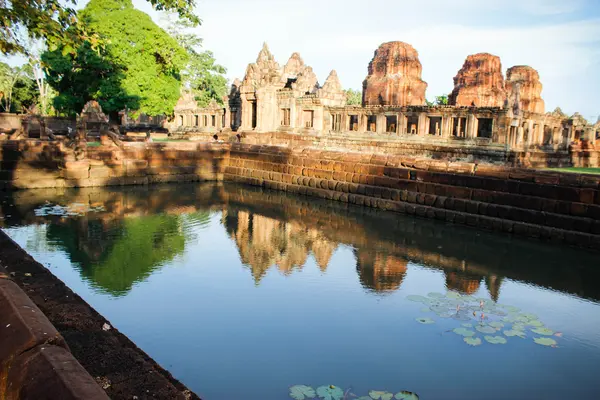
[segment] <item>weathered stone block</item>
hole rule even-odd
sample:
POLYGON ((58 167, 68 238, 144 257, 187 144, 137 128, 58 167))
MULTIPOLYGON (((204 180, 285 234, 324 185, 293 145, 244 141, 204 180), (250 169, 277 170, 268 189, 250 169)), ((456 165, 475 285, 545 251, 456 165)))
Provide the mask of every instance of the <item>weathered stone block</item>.
POLYGON ((22 290, 12 281, 8 279, 0 279, 0 334, 0 365, 2 365, 2 374, 4 374, 5 368, 13 358, 36 346, 49 343, 68 348, 64 340, 45 316, 22 290))

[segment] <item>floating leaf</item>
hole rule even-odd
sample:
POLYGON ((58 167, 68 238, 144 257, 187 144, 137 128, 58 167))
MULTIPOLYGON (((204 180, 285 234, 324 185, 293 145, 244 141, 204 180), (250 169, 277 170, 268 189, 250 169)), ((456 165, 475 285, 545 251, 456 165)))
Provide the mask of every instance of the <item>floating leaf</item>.
POLYGON ((342 389, 335 386, 331 385, 329 386, 324 386, 318 387, 316 392, 319 397, 324 400, 340 400, 343 398, 344 394, 342 389))
POLYGON ((528 325, 536 327, 543 327, 543 323, 541 321, 537 320, 531 320, 526 324, 528 325))
POLYGON ((313 399, 316 395, 315 390, 311 387, 304 385, 295 385, 290 388, 290 397, 296 400, 313 399))
POLYGON ((554 333, 554 331, 544 327, 539 327, 535 329, 531 329, 532 332, 542 335, 548 336, 552 336, 554 333))
POLYGON ((462 323, 464 324, 460 324, 464 327, 469 328, 473 328, 473 324, 469 323, 462 323))
POLYGON ((484 336, 485 340, 490 343, 493 344, 506 344, 507 342, 507 341, 504 337, 498 336, 484 336))
POLYGON ((448 293, 447 291, 446 297, 450 299, 460 299, 462 297, 459 293, 451 291, 449 291, 448 293))
POLYGON ((513 330, 506 330, 502 333, 508 337, 512 337, 517 336, 523 338, 525 338, 525 333, 524 331, 512 329, 513 330))
POLYGON ((405 298, 408 300, 416 302, 425 302, 429 300, 426 297, 418 295, 410 295, 405 298))
POLYGON ((473 346, 478 346, 482 344, 482 342, 480 338, 476 337, 466 337, 463 339, 468 345, 473 346))
POLYGON ((538 319, 537 315, 530 313, 522 313, 521 315, 529 319, 530 320, 536 320, 538 319))
POLYGON ((554 339, 546 337, 541 337, 539 338, 534 338, 534 342, 541 345, 548 346, 555 346, 557 343, 554 339))
POLYGON ((369 392, 369 397, 370 395, 371 399, 378 400, 391 400, 394 396, 394 394, 392 393, 387 392, 383 391, 375 391, 373 390, 369 392))
POLYGON ((489 325, 490 326, 494 328, 495 328, 499 329, 504 327, 504 325, 503 323, 498 321, 493 321, 495 322, 490 322, 489 325))
POLYGON ((476 330, 482 333, 485 333, 489 334, 497 332, 496 331, 496 329, 490 326, 484 325, 479 325, 475 327, 476 330))
POLYGON ((430 312, 431 310, 430 308, 426 307, 423 308, 422 309, 421 307, 420 312, 427 313, 425 312, 430 312))
POLYGON ((513 324, 512 329, 512 330, 523 331, 525 330, 525 325, 521 323, 520 323, 513 324))
POLYGON ((356 399, 357 400, 372 400, 372 398, 368 396, 362 396, 356 399))
POLYGON ((419 400, 419 396, 415 393, 407 391, 401 391, 395 395, 395 398, 398 400, 419 400))
POLYGON ((430 318, 424 317, 419 317, 421 318, 416 318, 416 321, 422 324, 433 324, 435 321, 430 318))
POLYGON ((452 318, 459 321, 470 321, 471 319, 468 314, 467 314, 460 312, 452 315, 452 318))
POLYGON ((461 327, 462 328, 457 328, 453 329, 453 332, 459 335, 466 337, 470 337, 475 335, 476 334, 474 331, 461 327))
MULTIPOLYGON (((509 312, 512 313, 516 313, 520 311, 521 310, 517 307, 516 307, 509 305, 502 305, 504 306, 500 306, 503 308, 509 312)), ((501 305, 497 305, 499 306, 501 305)))
POLYGON ((435 292, 429 292, 427 296, 432 298, 439 299, 444 297, 445 296, 441 293, 435 292))

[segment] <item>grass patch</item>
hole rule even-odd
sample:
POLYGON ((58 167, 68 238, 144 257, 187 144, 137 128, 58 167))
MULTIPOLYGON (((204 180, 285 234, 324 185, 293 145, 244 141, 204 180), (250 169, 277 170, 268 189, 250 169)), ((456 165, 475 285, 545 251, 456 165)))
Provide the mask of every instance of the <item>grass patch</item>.
POLYGON ((87 142, 87 146, 90 147, 98 147, 102 144, 99 142, 87 142))
POLYGON ((591 174, 595 174, 600 175, 600 168, 589 168, 573 167, 569 167, 567 168, 548 168, 548 170, 559 172, 574 173, 591 174))
POLYGON ((177 139, 159 138, 153 138, 152 141, 155 142, 189 142, 189 140, 181 139, 177 139))

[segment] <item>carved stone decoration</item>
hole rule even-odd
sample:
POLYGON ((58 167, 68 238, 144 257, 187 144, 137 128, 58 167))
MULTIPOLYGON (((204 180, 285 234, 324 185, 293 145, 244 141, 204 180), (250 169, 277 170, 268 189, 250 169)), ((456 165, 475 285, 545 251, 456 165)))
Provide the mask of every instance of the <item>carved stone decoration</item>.
POLYGON ((540 81, 538 72, 534 69, 528 66, 515 66, 508 69, 506 79, 506 90, 509 97, 509 101, 515 101, 517 94, 519 98, 519 108, 522 110, 542 114, 545 112, 545 104, 541 97, 542 85, 540 81))
POLYGON ((486 53, 478 53, 467 57, 462 67, 458 72, 454 79, 454 89, 449 97, 449 104, 459 106, 490 107, 502 107, 506 104, 507 96, 505 90, 501 62, 499 57, 486 53))
POLYGON ((99 136, 101 130, 108 130, 109 126, 109 119, 103 112, 101 107, 97 101, 91 100, 85 104, 81 113, 77 119, 77 125, 78 129, 83 129, 89 135, 99 136))
POLYGON ((400 106, 417 105, 424 105, 427 83, 421 79, 422 71, 422 66, 418 56, 418 52, 409 44, 397 41, 382 44, 375 52, 373 58, 368 67, 368 75, 363 83, 363 105, 396 105, 400 106))
POLYGON ((318 97, 322 99, 323 103, 330 106, 344 106, 347 100, 347 96, 340 82, 336 71, 332 70, 326 80, 323 86, 318 91, 318 97))

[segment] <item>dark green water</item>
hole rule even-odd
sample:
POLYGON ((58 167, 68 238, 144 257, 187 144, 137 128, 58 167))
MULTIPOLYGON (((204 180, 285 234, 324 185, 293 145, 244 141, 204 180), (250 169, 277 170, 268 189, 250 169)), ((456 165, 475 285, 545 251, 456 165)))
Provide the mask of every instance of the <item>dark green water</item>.
POLYGON ((404 390, 415 392, 423 399, 600 399, 600 254, 513 238, 431 221, 235 185, 174 185, 139 188, 17 192, 0 195, 0 227, 158 362, 204 399, 287 399, 290 386, 301 384, 312 386, 335 385, 346 391, 349 400, 376 390, 394 393, 404 390))

